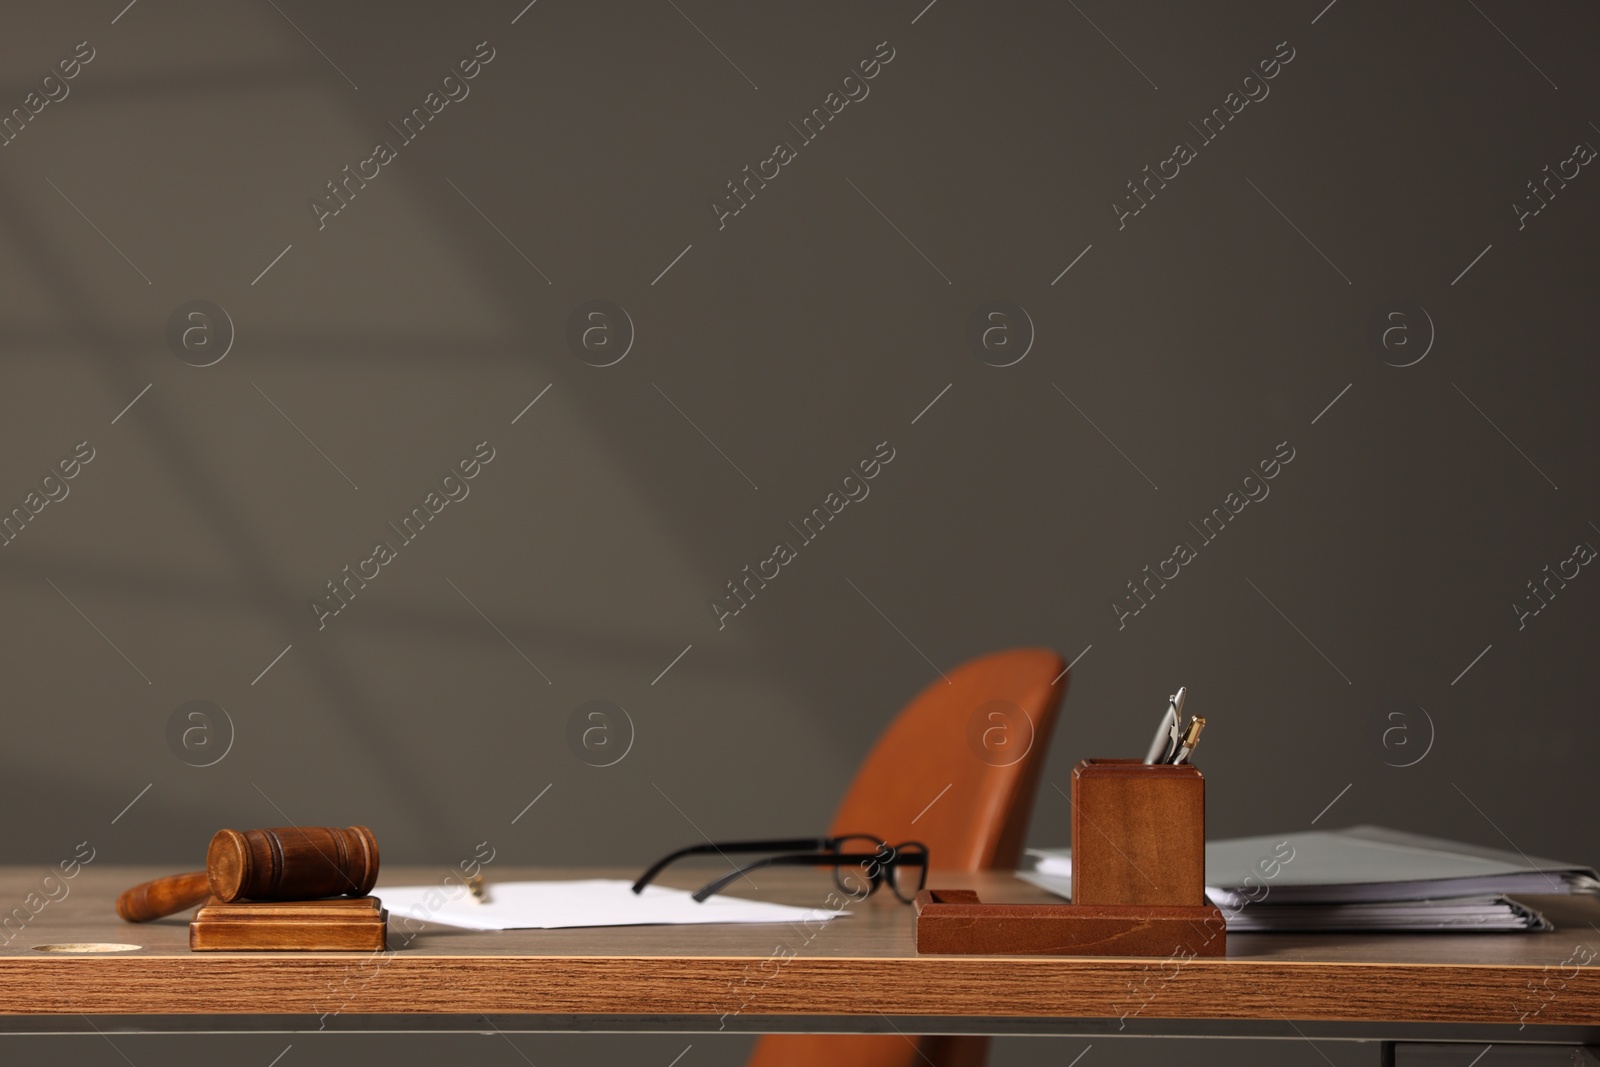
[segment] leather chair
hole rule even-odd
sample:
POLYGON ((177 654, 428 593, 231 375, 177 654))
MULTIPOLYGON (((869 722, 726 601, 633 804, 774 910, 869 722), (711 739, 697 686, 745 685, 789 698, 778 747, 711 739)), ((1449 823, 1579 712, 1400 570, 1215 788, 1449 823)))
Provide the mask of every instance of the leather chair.
MULTIPOLYGON (((1061 658, 1049 650, 1025 649, 996 653, 968 662, 931 683, 892 721, 860 768, 833 821, 828 834, 871 833, 891 843, 917 839, 930 847, 930 885, 940 872, 1015 868, 1021 857, 1028 821, 1054 723, 1067 683, 1061 658), (1030 740, 1027 728, 1007 705, 1020 709, 1032 724, 1030 740)), ((988 1037, 891 1035, 766 1035, 758 1042, 747 1067, 982 1067, 987 1057, 988 1037)))

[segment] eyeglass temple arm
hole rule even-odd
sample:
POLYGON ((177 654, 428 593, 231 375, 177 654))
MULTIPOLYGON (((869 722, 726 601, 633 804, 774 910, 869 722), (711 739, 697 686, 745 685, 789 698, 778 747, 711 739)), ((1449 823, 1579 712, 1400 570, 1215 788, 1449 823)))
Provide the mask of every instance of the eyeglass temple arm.
POLYGON ((720 876, 693 894, 693 899, 701 904, 737 879, 754 870, 773 865, 802 865, 844 867, 856 864, 864 864, 877 861, 885 868, 904 863, 913 866, 926 866, 926 856, 898 856, 893 859, 886 860, 875 854, 834 853, 821 851, 812 853, 769 856, 751 863, 720 876))
POLYGON ((804 863, 812 857, 788 855, 766 857, 735 869, 715 879, 694 893, 691 898, 698 903, 703 903, 711 896, 719 892, 728 885, 752 871, 776 864, 804 863))
POLYGON ((686 847, 670 853, 655 863, 642 874, 631 887, 633 893, 638 894, 665 868, 680 858, 692 855, 735 852, 811 850, 820 850, 832 847, 832 838, 796 838, 773 840, 753 840, 717 843, 710 842, 686 847))

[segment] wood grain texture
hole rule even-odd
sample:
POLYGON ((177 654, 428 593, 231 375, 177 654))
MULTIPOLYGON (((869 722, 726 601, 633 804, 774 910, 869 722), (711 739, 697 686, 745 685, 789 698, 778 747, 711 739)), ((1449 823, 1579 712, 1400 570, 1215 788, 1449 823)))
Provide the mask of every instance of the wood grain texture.
POLYGON ((199 908, 189 925, 189 947, 195 951, 376 951, 384 950, 387 914, 376 897, 360 897, 297 902, 211 902, 199 908))
POLYGON ((1078 762, 1072 774, 1072 901, 1079 905, 1150 905, 1200 907, 1207 903, 1204 893, 1204 778, 1192 765, 1147 765, 1138 760, 1086 760, 1078 762))
POLYGON ((927 890, 917 896, 916 944, 918 952, 950 954, 1091 955, 1162 957, 1182 961, 1198 956, 1217 957, 1225 956, 1225 927, 1221 911, 1213 906, 1183 907, 1148 905, 1008 904, 984 903, 974 891, 927 890))
MULTIPOLYGON (((94 865, 69 882, 70 895, 35 912, 21 906, 39 878, 32 868, 0 868, 0 919, 12 914, 0 938, 0 1014, 210 1014, 435 1013, 753 1015, 935 1015, 1117 1019, 1135 1011, 1143 1018, 1519 1023, 1532 1011, 1538 1024, 1600 1026, 1600 967, 1570 965, 1575 944, 1593 941, 1600 905, 1588 899, 1531 898, 1560 928, 1549 933, 1405 936, 1240 934, 1228 938, 1227 957, 1160 966, 1145 958, 918 956, 912 909, 879 894, 828 923, 757 926, 652 927, 483 933, 390 920, 390 950, 375 954, 189 952, 186 924, 173 918, 133 927, 116 917, 112 904, 119 888, 164 872, 94 865), (137 952, 78 957, 33 951, 35 944, 131 941, 145 946, 137 952)), ((768 872, 760 879, 764 898, 820 908, 833 886, 827 872, 768 872)), ((986 901, 1030 903, 1057 899, 1006 874, 941 874, 941 885, 976 890, 986 901)), ((532 878, 633 877, 638 870, 491 870, 489 882, 532 878)), ((389 872, 391 884, 437 883, 444 871, 418 868, 389 872)), ((665 883, 693 889, 705 871, 671 871, 665 883)))

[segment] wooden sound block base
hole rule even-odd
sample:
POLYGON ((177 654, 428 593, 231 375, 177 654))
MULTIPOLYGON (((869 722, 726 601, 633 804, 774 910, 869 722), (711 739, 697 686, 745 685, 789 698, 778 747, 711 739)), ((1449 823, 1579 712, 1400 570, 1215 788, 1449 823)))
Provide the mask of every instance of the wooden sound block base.
POLYGON ((377 897, 335 898, 309 901, 220 903, 213 899, 198 910, 190 924, 190 949, 196 951, 372 951, 385 949, 387 914, 377 897))
POLYGON ((1028 904, 984 904, 975 892, 963 890, 926 890, 916 897, 916 941, 918 953, 1006 955, 1015 954, 1186 957, 1221 957, 1225 955, 1225 924, 1221 911, 1212 906, 1028 904))

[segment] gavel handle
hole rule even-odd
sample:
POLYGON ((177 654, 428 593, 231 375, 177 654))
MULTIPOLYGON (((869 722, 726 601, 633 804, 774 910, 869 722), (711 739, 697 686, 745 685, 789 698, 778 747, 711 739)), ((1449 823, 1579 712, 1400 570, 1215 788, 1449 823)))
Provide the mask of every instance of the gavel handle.
POLYGON ((121 894, 116 901, 117 912, 125 920, 131 922, 143 922, 156 919, 182 911, 202 902, 211 895, 207 872, 201 871, 165 877, 137 885, 121 894))

